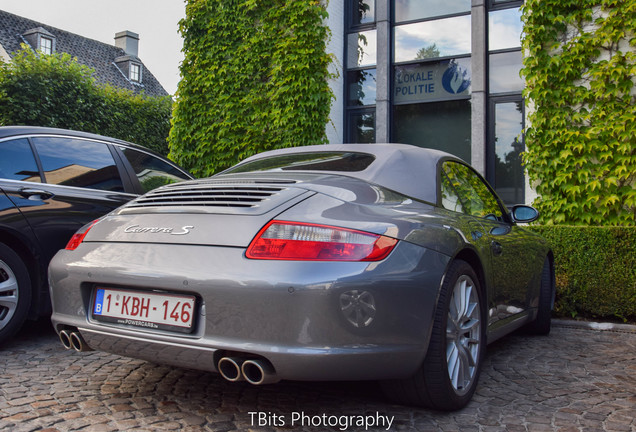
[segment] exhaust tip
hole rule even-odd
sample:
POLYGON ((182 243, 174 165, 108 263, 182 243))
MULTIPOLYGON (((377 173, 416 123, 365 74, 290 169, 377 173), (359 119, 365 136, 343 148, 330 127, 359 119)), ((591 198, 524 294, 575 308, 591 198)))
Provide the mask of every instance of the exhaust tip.
POLYGON ((222 377, 231 382, 235 382, 243 380, 242 370, 241 367, 244 361, 243 359, 230 357, 222 357, 217 364, 217 368, 222 377))
POLYGON ((71 340, 71 335, 69 331, 65 330, 61 330, 59 334, 59 338, 61 342, 65 349, 69 350, 73 348, 71 340))
POLYGON ((70 335, 70 339, 71 345, 74 350, 78 352, 81 352, 85 350, 86 346, 81 336, 78 332, 72 332, 70 335))
POLYGON ((243 362, 241 369, 244 378, 250 383, 254 385, 260 385, 274 383, 281 380, 276 375, 273 367, 269 362, 261 360, 247 360, 243 362))

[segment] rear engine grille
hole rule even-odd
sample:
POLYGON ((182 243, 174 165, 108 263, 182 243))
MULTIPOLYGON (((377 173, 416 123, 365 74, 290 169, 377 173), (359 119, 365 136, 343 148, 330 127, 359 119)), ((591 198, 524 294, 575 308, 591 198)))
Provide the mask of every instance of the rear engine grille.
POLYGON ((154 190, 128 204, 126 208, 186 206, 207 207, 253 208, 281 193, 286 188, 277 186, 253 185, 249 186, 238 185, 232 186, 224 184, 186 184, 171 185, 154 190))

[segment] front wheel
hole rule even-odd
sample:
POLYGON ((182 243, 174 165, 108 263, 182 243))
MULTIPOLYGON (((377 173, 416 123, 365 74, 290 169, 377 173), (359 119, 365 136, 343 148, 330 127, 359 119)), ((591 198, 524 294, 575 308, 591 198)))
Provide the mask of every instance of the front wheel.
POLYGON ((12 249, 5 245, 0 243, 0 344, 18 331, 26 319, 31 300, 31 281, 27 268, 21 259, 12 249))
POLYGON ((469 264, 461 260, 456 260, 450 266, 444 278, 440 293, 427 354, 420 369, 409 379, 382 382, 383 387, 388 396, 400 403, 442 410, 457 410, 467 405, 476 389, 485 350, 485 304, 477 276, 469 264))

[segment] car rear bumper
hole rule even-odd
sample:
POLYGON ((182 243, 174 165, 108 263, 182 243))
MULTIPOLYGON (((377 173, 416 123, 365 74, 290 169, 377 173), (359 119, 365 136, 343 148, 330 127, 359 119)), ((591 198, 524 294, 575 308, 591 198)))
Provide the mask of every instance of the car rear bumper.
POLYGON ((383 262, 302 262, 251 260, 244 258, 244 249, 206 246, 87 242, 80 245, 81 253, 63 250, 54 258, 49 269, 53 310, 52 321, 57 331, 70 327, 77 328, 91 348, 146 360, 203 370, 216 371, 218 360, 227 355, 245 358, 262 358, 270 363, 279 379, 304 380, 353 380, 398 378, 410 376, 421 363, 426 351, 439 287, 449 257, 402 241, 383 262), (193 294, 197 297, 196 320, 191 334, 183 334, 98 322, 90 316, 93 291, 96 286, 193 294), (353 293, 371 295, 375 310, 369 319, 356 320, 347 301, 353 293))

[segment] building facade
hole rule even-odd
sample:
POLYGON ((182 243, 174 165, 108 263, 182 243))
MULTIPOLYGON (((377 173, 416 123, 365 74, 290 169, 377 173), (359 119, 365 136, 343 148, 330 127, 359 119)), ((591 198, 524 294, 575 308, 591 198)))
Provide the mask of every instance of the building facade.
POLYGON ((531 202, 533 197, 525 177, 520 155, 524 148, 522 132, 524 124, 523 81, 519 73, 522 66, 520 0, 330 0, 328 6, 331 41, 328 48, 334 57, 337 75, 332 84, 335 95, 328 135, 330 142, 387 142, 406 143, 447 151, 469 162, 486 177, 507 204, 531 202))
POLYGON ((94 69, 94 76, 97 82, 132 91, 136 93, 143 93, 149 96, 168 96, 167 92, 154 76, 145 66, 138 55, 139 35, 130 31, 123 31, 115 34, 115 45, 110 45, 56 28, 0 10, 0 58, 7 63, 25 44, 35 51, 47 54, 58 53, 68 53, 80 63, 94 69))

